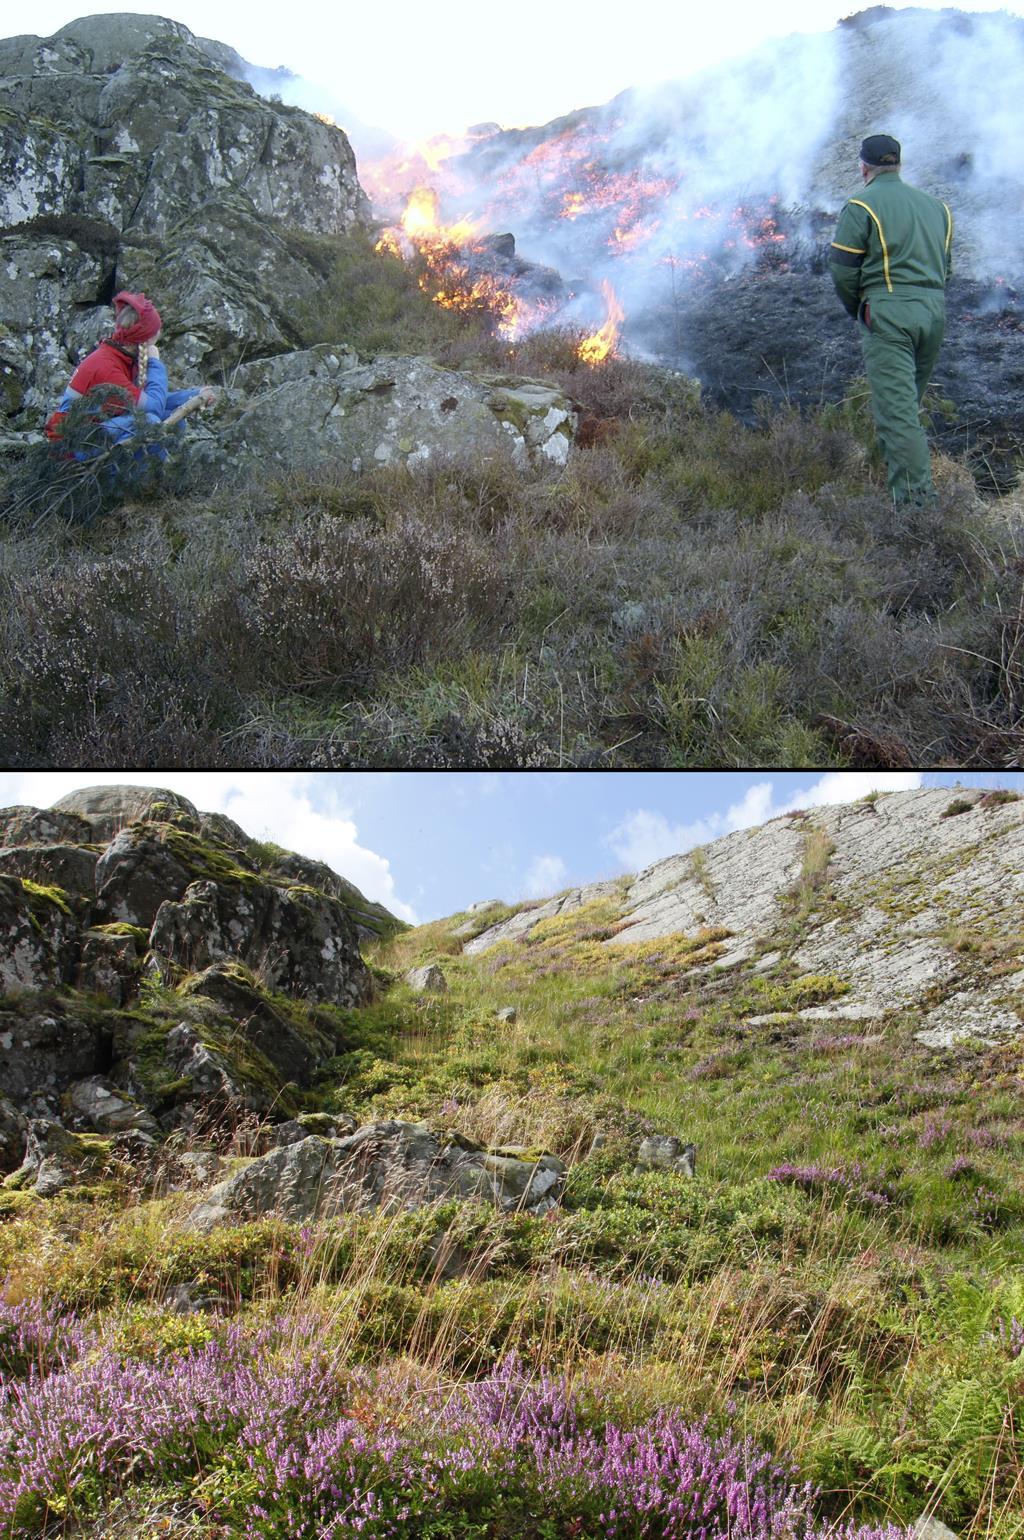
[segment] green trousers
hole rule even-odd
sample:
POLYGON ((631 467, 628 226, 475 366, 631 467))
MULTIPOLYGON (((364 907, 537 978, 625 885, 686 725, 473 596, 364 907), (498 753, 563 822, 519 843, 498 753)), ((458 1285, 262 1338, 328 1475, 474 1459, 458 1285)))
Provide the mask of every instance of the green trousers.
POLYGON ((869 324, 865 324, 863 310, 860 330, 866 375, 870 389, 873 419, 887 466, 889 490, 895 502, 927 500, 934 496, 929 448, 920 419, 920 403, 932 374, 944 336, 945 300, 943 290, 918 289, 913 291, 904 289, 900 292, 874 291, 867 298, 869 324))

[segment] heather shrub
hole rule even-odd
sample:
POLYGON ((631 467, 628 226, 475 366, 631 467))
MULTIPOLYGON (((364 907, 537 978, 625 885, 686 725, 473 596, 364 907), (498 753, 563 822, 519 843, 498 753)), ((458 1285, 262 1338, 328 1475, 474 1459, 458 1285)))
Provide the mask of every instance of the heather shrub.
POLYGON ((490 317, 485 312, 458 312, 435 305, 419 283, 426 270, 421 259, 407 263, 394 252, 375 250, 375 235, 358 229, 327 239, 296 231, 287 231, 285 238, 299 256, 316 267, 322 277, 314 300, 295 317, 303 347, 321 343, 344 343, 363 353, 444 354, 446 349, 461 343, 486 347, 491 331, 490 317))
MULTIPOLYGON (((833 1532, 815 1518, 815 1492, 798 1481, 795 1469, 727 1428, 717 1432, 663 1412, 632 1426, 605 1420, 559 1379, 530 1379, 510 1356, 490 1376, 451 1395, 445 1388, 396 1374, 345 1369, 316 1344, 313 1320, 299 1318, 247 1333, 233 1326, 210 1342, 164 1361, 138 1360, 101 1348, 75 1369, 0 1390, 8 1433, 0 1457, 0 1517, 13 1537, 39 1533, 49 1521, 82 1523, 153 1476, 191 1492, 205 1514, 246 1537, 426 1536, 601 1533, 629 1540, 657 1534, 669 1539, 813 1540, 833 1532)), ((863 1540, 895 1540, 897 1530, 873 1530, 863 1540)))
POLYGON ((510 599, 506 578, 492 556, 453 533, 430 528, 415 519, 400 519, 383 531, 358 521, 340 526, 329 517, 308 520, 292 534, 261 545, 245 562, 238 599, 238 625, 234 640, 240 654, 259 660, 260 677, 269 684, 309 690, 339 684, 363 689, 379 670, 427 661, 447 651, 457 651, 484 636, 492 640, 504 632, 510 599))

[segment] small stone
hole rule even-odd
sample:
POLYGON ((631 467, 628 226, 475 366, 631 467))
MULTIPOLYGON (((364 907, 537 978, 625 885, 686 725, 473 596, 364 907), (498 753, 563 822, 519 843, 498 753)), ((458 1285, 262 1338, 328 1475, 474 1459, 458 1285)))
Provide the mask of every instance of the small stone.
POLYGON ((910 1540, 957 1540, 956 1534, 944 1524, 932 1515, 922 1515, 916 1522, 910 1532, 910 1540))
POLYGON ((518 1018, 518 1012, 516 1007, 512 1006, 508 1006, 500 1008, 496 1012, 496 1019, 505 1023, 512 1024, 516 1022, 518 1018))
POLYGON ((677 1137, 654 1135, 644 1139, 638 1148, 637 1161, 637 1171, 654 1170, 669 1170, 691 1177, 695 1175, 696 1146, 691 1143, 684 1145, 677 1137))
POLYGON ((447 981, 441 969, 436 964, 410 970, 405 976, 405 982, 417 993, 446 993, 448 989, 447 981))

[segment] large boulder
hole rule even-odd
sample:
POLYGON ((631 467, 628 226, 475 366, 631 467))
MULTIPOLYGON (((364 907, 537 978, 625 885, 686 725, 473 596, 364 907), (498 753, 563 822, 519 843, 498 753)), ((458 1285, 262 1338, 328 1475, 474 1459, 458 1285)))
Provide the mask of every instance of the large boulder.
POLYGON ((515 464, 561 467, 566 461, 577 421, 571 403, 555 385, 516 377, 482 376, 446 369, 423 357, 386 357, 363 363, 348 347, 324 345, 246 364, 235 372, 220 438, 227 456, 236 465, 295 467, 332 457, 355 472, 383 465, 423 466, 440 455, 465 456, 510 455, 515 464))
POLYGON ((199 815, 194 805, 181 794, 166 789, 123 785, 100 785, 70 792, 53 803, 48 816, 66 815, 86 822, 92 841, 107 843, 128 826, 139 822, 173 819, 191 827, 198 827, 199 815))
POLYGON ((486 1201, 505 1211, 545 1212, 559 1199, 566 1168, 556 1157, 509 1150, 488 1152, 457 1136, 445 1141, 424 1125, 395 1121, 365 1125, 347 1138, 333 1139, 313 1135, 269 1152, 211 1191, 190 1217, 192 1225, 202 1230, 271 1212, 296 1222, 308 1222, 348 1211, 419 1207, 453 1197, 486 1201))

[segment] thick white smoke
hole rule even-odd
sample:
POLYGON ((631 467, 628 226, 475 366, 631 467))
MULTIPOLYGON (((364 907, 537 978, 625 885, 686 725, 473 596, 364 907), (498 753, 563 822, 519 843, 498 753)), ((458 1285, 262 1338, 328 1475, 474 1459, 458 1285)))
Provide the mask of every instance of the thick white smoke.
MULTIPOLYGON (((827 238, 827 227, 847 197, 858 188, 857 147, 865 133, 894 133, 904 143, 904 176, 950 203, 956 216, 956 270, 966 277, 994 281, 1020 270, 1024 236, 1024 22, 1005 13, 892 10, 880 6, 840 23, 827 34, 797 35, 763 44, 748 56, 654 88, 626 92, 606 105, 536 129, 495 132, 441 165, 435 181, 443 218, 449 224, 469 216, 486 232, 511 231, 524 258, 574 279, 584 298, 565 318, 592 319, 600 280, 611 281, 628 314, 663 308, 685 287, 711 272, 717 281, 773 254, 778 264, 800 263, 827 238)), ((286 99, 330 111, 353 135, 360 158, 377 153, 365 126, 345 125, 337 106, 316 101, 301 81, 287 83, 286 99)))

